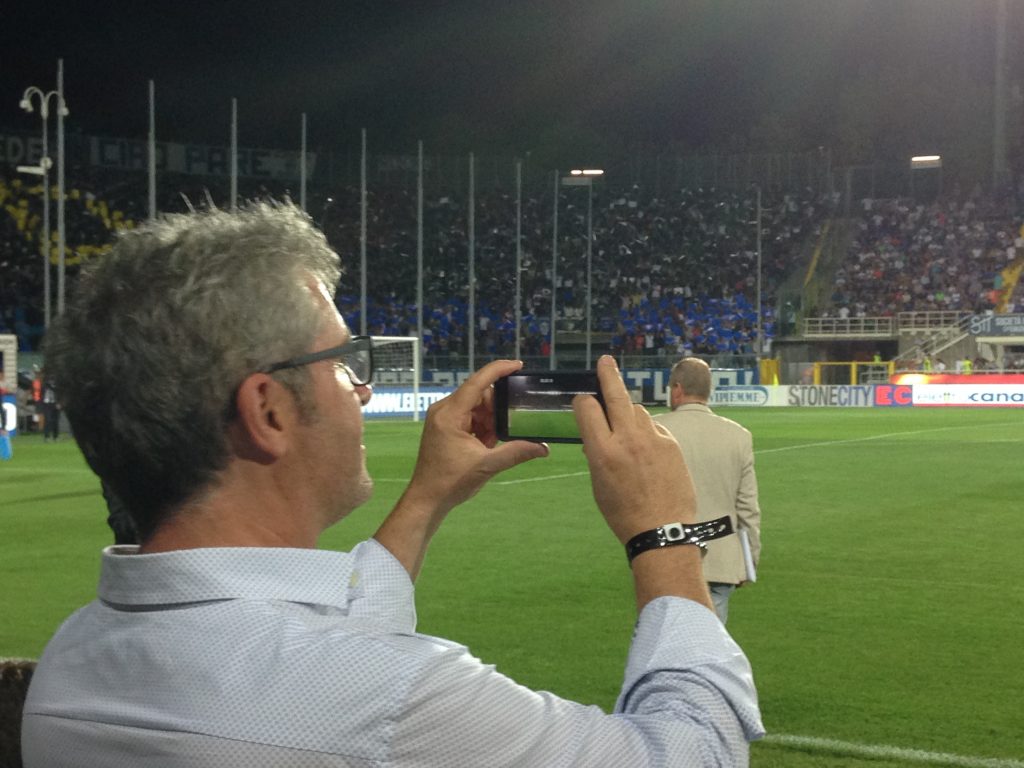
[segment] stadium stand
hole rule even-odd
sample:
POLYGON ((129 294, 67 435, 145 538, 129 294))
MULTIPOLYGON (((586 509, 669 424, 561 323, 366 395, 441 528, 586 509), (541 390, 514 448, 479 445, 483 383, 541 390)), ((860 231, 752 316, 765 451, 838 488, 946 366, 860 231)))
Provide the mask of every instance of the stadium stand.
MULTIPOLYGON (((594 205, 592 263, 593 329, 612 339, 609 346, 619 352, 656 350, 751 353, 755 326, 756 199, 754 189, 741 194, 699 188, 655 198, 634 187, 626 191, 598 191, 594 205)), ((416 327, 415 304, 416 237, 415 200, 407 190, 372 191, 367 237, 370 333, 401 335, 416 327)), ((468 225, 465 201, 450 193, 427 198, 424 205, 425 347, 428 355, 464 354, 467 322, 466 263, 468 225)), ((515 200, 506 192, 496 190, 477 197, 476 223, 478 348, 489 354, 507 354, 512 350, 515 200)), ((551 198, 540 195, 523 197, 523 321, 527 353, 541 354, 550 333, 551 279, 551 198)), ((816 231, 832 201, 821 201, 810 194, 788 195, 765 207, 763 257, 765 296, 794 267, 793 256, 816 231)), ((564 191, 560 204, 559 247, 556 286, 560 331, 581 332, 585 329, 586 245, 586 208, 564 191)), ((342 212, 358 211, 357 190, 347 189, 334 200, 336 214, 324 216, 328 237, 343 254, 359 253, 359 221, 342 212)), ((341 305, 349 323, 357 324, 358 297, 344 281, 341 305)), ((766 332, 773 333, 772 310, 768 305, 766 332)))
MULTIPOLYGON (((598 350, 626 355, 753 354, 756 326, 756 190, 682 189, 657 195, 638 186, 623 188, 595 184, 592 225, 593 325, 598 350)), ((1014 293, 1022 270, 1020 220, 987 198, 973 195, 964 200, 945 200, 927 205, 903 199, 862 201, 850 227, 854 234, 836 269, 828 301, 808 314, 826 317, 892 316, 907 311, 1015 309, 1014 293)), ((469 318, 467 284, 468 217, 465 193, 431 188, 424 197, 424 353, 436 366, 459 365, 468 350, 469 318)), ((416 330, 416 191, 406 182, 368 189, 367 257, 368 332, 375 335, 408 335, 416 330)), ((43 331, 39 261, 42 197, 39 183, 0 171, 0 268, 0 331, 17 333, 22 349, 36 349, 43 331)), ((484 357, 514 353, 515 198, 508 189, 486 188, 477 192, 475 214, 477 354, 484 357)), ((80 261, 108 249, 116 231, 145 216, 146 182, 141 173, 75 168, 67 188, 67 263, 70 282, 80 261)), ((776 332, 774 297, 782 281, 806 268, 801 259, 837 212, 839 198, 804 190, 765 196, 762 217, 764 332, 769 340, 776 332)), ((530 188, 522 200, 522 356, 546 356, 550 344, 552 192, 530 188)), ((556 291, 559 334, 582 334, 586 325, 586 197, 577 189, 561 190, 556 291)), ((312 187, 307 206, 347 265, 337 301, 351 326, 360 328, 359 190, 350 186, 333 189, 312 187)), ((226 207, 229 193, 227 178, 163 175, 160 180, 161 211, 179 211, 211 202, 226 207)), ((241 180, 242 198, 296 196, 285 183, 241 180)), ((56 262, 56 225, 53 205, 51 261, 56 262)))
POLYGON ((971 197, 965 200, 945 200, 926 205, 908 200, 862 201, 862 214, 856 222, 857 234, 844 261, 836 272, 830 310, 837 317, 893 316, 901 312, 950 311, 983 312, 996 309, 1010 310, 1013 289, 1020 272, 1020 255, 1024 254, 1024 242, 1020 234, 1021 222, 989 199, 971 197))

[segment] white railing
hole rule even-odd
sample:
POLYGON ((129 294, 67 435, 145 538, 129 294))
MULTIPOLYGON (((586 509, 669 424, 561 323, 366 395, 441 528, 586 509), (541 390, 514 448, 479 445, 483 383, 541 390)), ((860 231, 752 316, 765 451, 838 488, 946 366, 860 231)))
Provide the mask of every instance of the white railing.
POLYGON ((829 337, 886 338, 894 335, 894 319, 890 317, 868 317, 830 318, 805 318, 804 323, 804 337, 829 337))
POLYGON ((899 332, 913 332, 925 330, 932 331, 942 329, 959 327, 970 314, 962 311, 914 311, 897 313, 899 332))

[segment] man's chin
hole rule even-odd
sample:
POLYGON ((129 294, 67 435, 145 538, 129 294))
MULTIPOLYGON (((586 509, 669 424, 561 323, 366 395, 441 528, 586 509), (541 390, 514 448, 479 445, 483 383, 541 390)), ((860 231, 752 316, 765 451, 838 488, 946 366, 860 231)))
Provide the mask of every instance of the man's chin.
POLYGON ((353 492, 345 496, 344 500, 337 505, 333 518, 327 525, 332 526, 342 520, 360 506, 369 501, 373 494, 374 486, 372 478, 365 472, 357 482, 353 492))
POLYGON ((359 482, 359 499, 356 506, 361 505, 369 501, 373 494, 375 486, 371 477, 365 470, 359 482))

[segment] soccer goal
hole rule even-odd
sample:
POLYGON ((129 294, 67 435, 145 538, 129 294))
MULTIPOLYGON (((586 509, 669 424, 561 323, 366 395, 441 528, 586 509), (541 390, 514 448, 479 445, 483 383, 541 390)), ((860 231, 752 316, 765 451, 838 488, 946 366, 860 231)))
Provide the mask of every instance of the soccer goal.
POLYGON ((6 381, 6 388, 15 392, 17 385, 17 337, 12 334, 0 334, 0 372, 2 372, 6 381))
POLYGON ((420 411, 425 410, 420 395, 422 353, 419 337, 373 336, 374 376, 374 393, 368 405, 363 408, 367 416, 402 418, 412 418, 415 422, 421 419, 420 411))

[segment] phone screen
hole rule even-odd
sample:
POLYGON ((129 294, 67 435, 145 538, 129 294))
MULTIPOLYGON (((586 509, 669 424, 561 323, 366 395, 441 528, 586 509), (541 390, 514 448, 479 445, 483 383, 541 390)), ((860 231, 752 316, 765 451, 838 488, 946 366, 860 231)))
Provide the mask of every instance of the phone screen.
POLYGON ((572 407, 573 398, 578 394, 589 394, 595 396, 604 408, 596 371, 548 371, 540 372, 522 371, 498 380, 495 384, 495 409, 496 431, 500 439, 505 441, 518 439, 542 442, 582 443, 572 407))

